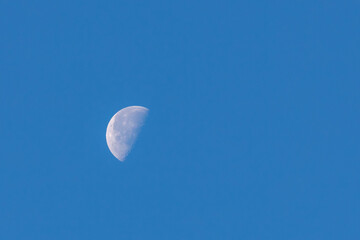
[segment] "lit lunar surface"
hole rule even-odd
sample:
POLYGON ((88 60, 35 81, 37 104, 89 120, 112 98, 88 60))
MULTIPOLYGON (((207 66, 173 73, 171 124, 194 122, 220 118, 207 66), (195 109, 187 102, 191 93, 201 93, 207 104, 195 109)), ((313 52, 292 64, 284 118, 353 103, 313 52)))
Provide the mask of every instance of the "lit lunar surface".
POLYGON ((124 161, 126 157, 129 153, 144 123, 147 116, 149 110, 147 108, 140 106, 131 106, 122 109, 113 116, 108 124, 106 134, 106 138, 107 144, 112 154, 120 161, 124 161))

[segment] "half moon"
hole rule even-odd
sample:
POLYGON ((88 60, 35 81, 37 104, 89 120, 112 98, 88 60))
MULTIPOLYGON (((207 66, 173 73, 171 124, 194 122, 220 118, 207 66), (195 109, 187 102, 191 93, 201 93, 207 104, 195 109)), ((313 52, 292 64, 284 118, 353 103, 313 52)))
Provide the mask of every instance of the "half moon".
POLYGON ((140 106, 132 106, 121 109, 113 116, 108 124, 106 132, 106 138, 107 144, 112 154, 120 161, 124 161, 126 157, 129 153, 144 123, 147 116, 149 110, 147 108, 140 106))

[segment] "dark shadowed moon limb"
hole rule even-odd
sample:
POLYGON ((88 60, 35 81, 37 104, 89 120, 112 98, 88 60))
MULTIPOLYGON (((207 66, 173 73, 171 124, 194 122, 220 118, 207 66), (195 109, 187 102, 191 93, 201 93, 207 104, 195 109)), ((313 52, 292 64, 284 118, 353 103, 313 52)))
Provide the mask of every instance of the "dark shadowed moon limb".
POLYGON ((106 138, 107 144, 112 154, 119 160, 124 161, 126 157, 129 153, 144 123, 147 116, 149 110, 147 108, 140 106, 131 106, 122 109, 115 114, 111 119, 107 127, 106 134, 106 138))

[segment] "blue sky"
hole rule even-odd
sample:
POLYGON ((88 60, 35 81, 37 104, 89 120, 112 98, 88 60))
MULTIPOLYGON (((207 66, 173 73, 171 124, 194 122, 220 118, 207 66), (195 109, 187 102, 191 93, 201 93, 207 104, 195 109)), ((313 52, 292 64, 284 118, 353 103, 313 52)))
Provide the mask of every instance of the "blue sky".
POLYGON ((358 1, 102 1, 95 0, 32 1, 0 0, 0 239, 7 239, 296 239, 360 239, 360 176, 360 95, 360 22, 358 1), (107 148, 105 137, 107 123, 118 110, 129 105, 141 105, 150 109, 149 116, 132 151, 124 163, 115 159, 107 148))

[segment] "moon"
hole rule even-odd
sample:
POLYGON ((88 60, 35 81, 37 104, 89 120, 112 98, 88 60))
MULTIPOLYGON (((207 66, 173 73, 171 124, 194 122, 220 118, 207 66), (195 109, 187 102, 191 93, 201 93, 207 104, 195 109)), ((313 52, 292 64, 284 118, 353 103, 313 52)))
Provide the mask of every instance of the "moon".
POLYGON ((114 156, 120 161, 124 161, 127 156, 131 150, 142 127, 145 121, 149 111, 147 108, 140 106, 131 106, 122 109, 115 114, 111 119, 108 124, 106 132, 106 139, 109 149, 114 156))

